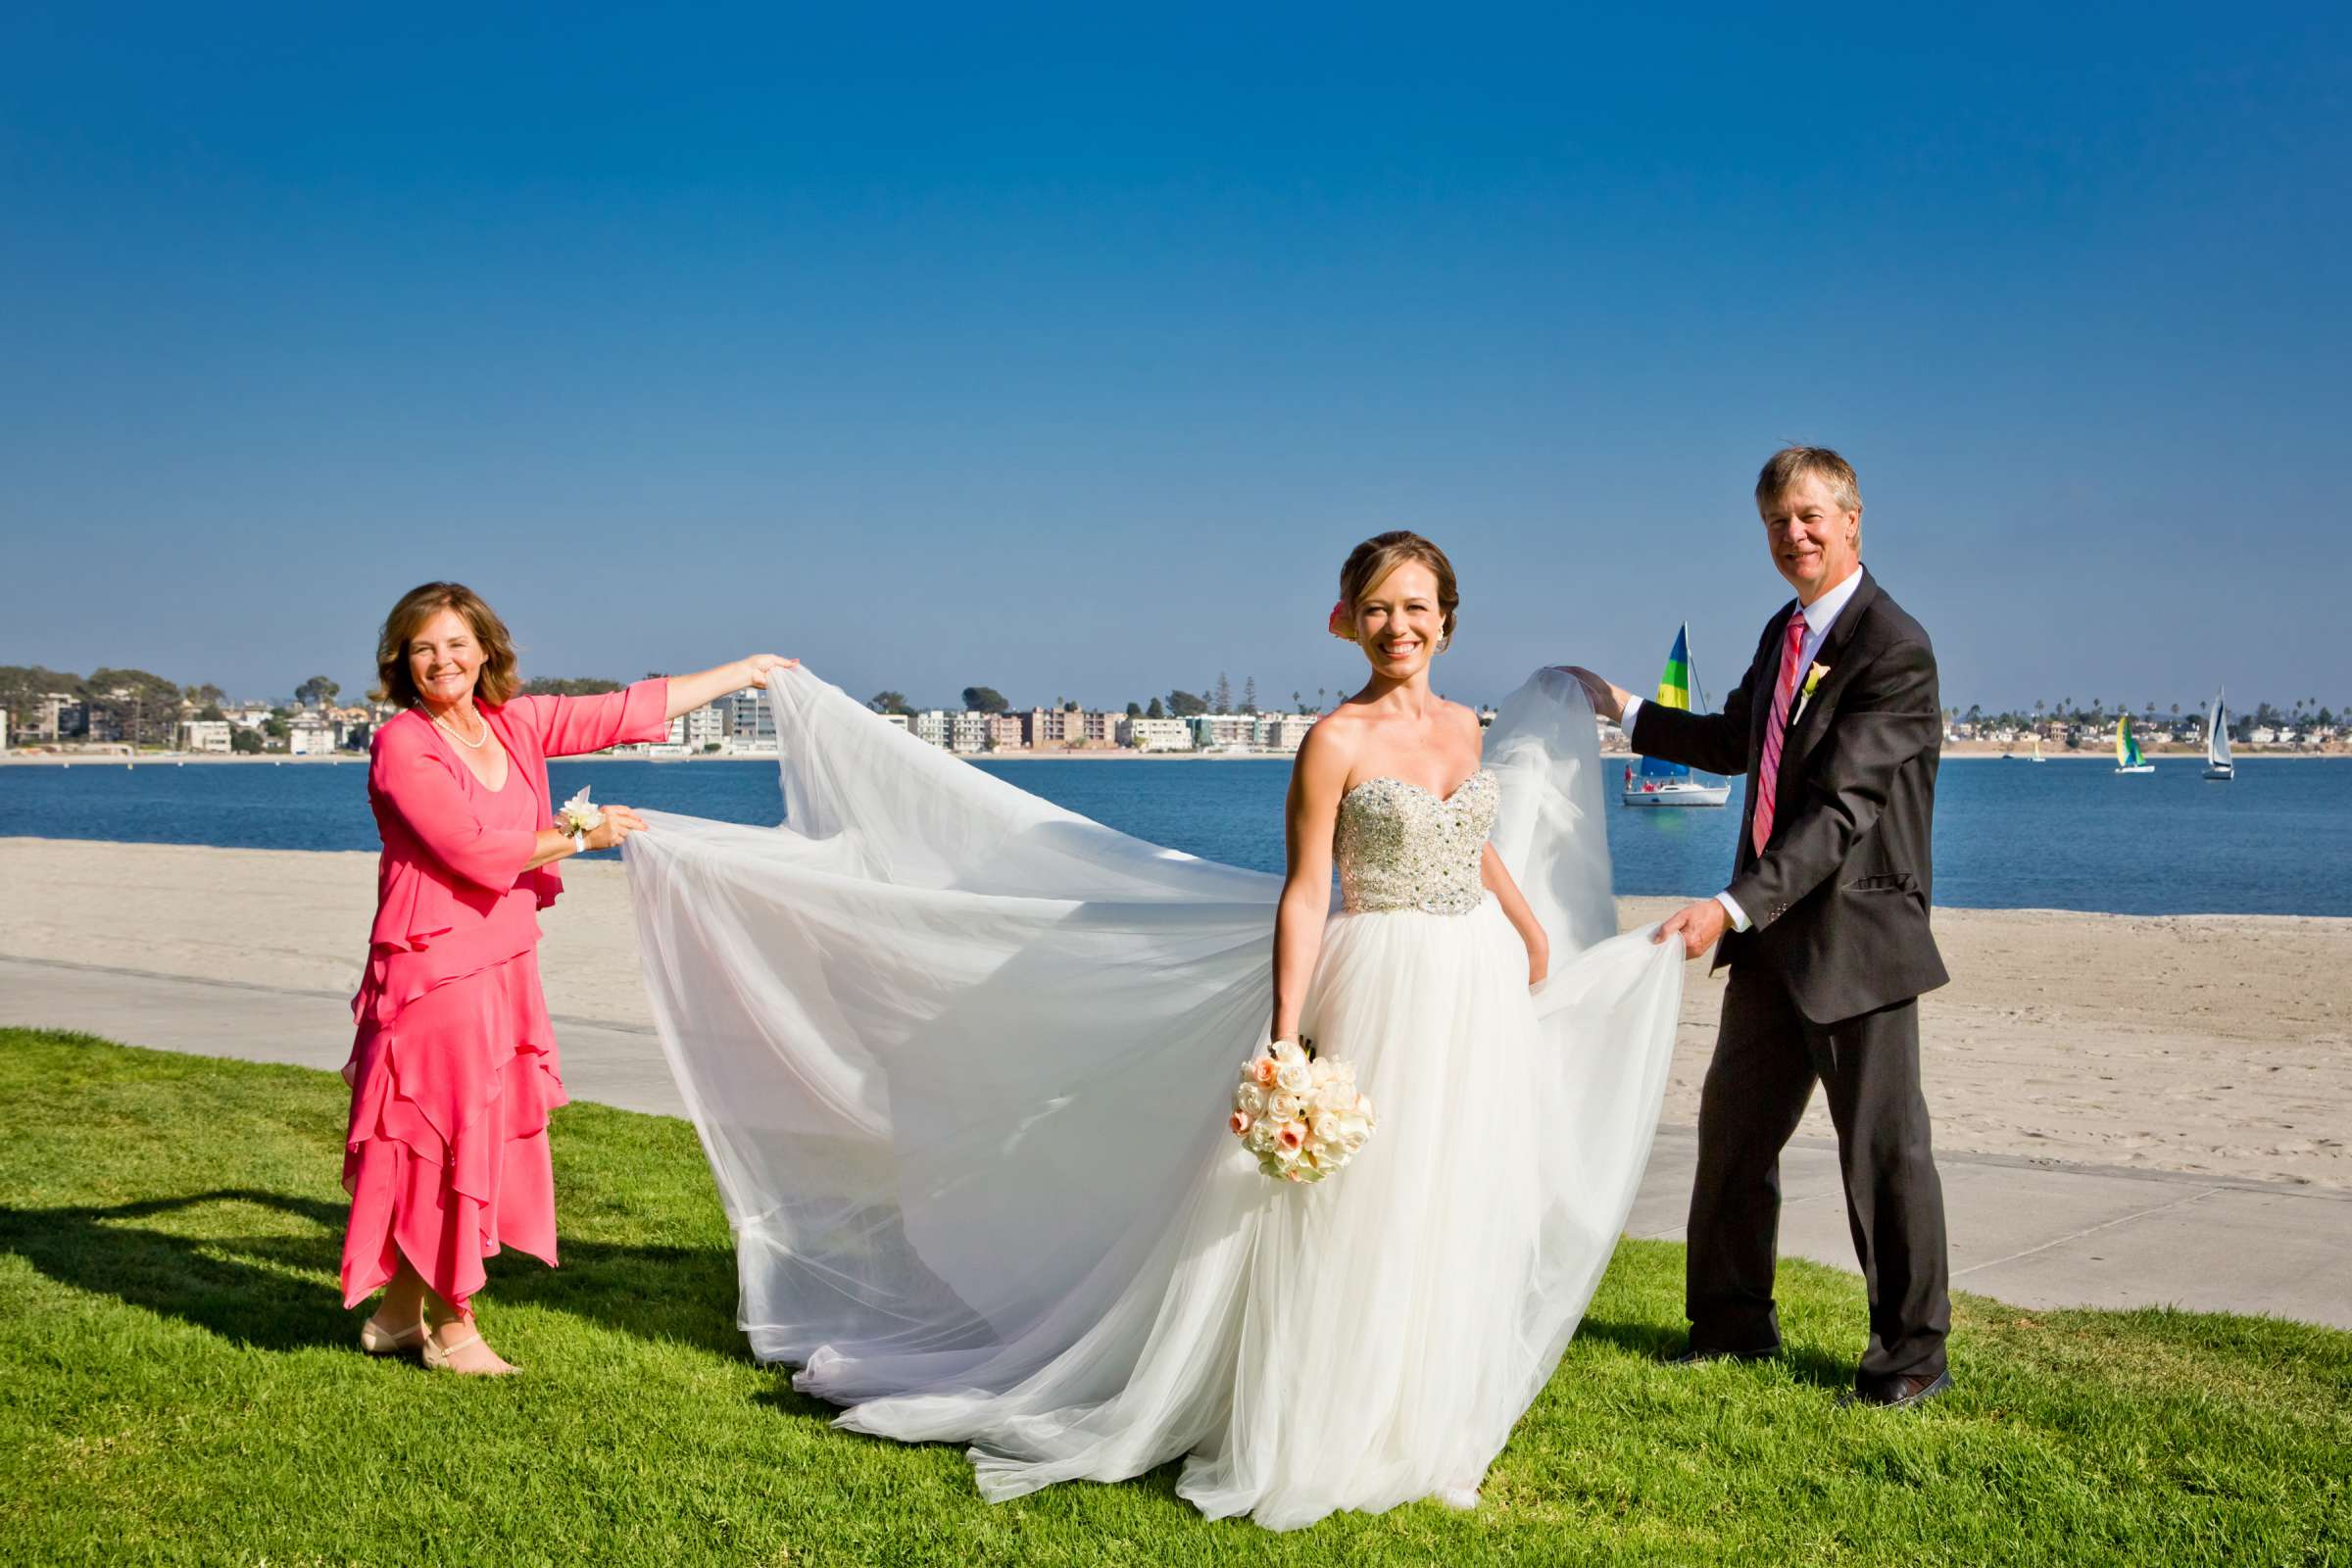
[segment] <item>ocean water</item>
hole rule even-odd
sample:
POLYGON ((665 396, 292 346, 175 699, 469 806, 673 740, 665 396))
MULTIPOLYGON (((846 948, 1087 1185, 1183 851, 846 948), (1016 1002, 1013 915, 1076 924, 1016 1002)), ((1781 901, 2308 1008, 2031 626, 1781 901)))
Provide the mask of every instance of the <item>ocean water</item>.
MULTIPOLYGON (((1938 781, 1935 892, 1937 905, 1982 907, 2045 907, 2145 914, 2211 912, 2352 916, 2352 760, 2241 759, 2233 783, 2206 783, 2199 759, 2163 759, 2152 775, 2117 777, 2106 760, 2055 759, 2046 764, 1962 757, 1945 760, 1938 781)), ((363 760, 336 764, 0 765, 0 834, 300 850, 375 850, 363 760)), ((1061 806, 1159 845, 1255 869, 1282 868, 1285 760, 1051 760, 1006 759, 974 765, 1061 806)), ((773 824, 784 814, 775 763, 756 760, 658 762, 631 760, 556 761, 550 768, 557 800, 588 785, 598 800, 740 822, 773 824)), ((1723 887, 1731 866, 1741 793, 1737 783, 1723 809, 1608 810, 1617 893, 1702 897, 1723 887)))

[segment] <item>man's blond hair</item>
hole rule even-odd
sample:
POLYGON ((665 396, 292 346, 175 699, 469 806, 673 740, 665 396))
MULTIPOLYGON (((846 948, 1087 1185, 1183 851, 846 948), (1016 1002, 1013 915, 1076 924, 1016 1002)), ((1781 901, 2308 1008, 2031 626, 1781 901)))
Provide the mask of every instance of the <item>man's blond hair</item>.
POLYGON ((1822 480, 1840 509, 1859 513, 1863 509, 1855 469, 1835 449, 1791 444, 1775 453, 1762 466, 1755 488, 1755 501, 1760 509, 1782 498, 1803 478, 1814 477, 1822 480))

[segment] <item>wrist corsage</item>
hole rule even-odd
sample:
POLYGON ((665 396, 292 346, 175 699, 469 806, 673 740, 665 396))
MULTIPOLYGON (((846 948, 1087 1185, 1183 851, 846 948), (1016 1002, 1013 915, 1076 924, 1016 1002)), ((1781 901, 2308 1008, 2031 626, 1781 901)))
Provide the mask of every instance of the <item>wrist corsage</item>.
POLYGON ((603 811, 590 801, 590 789, 584 787, 559 809, 557 816, 559 829, 571 837, 576 852, 586 852, 585 835, 600 827, 604 819, 603 811))

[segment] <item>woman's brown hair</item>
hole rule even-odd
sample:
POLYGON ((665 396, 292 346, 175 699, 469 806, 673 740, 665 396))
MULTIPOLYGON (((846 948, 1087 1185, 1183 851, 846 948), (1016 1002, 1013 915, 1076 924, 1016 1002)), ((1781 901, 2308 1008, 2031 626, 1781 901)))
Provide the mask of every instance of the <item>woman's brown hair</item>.
POLYGON ((1365 540, 1352 550, 1341 570, 1341 604, 1351 618, 1360 597, 1375 587, 1399 565, 1414 561, 1428 567, 1437 579, 1439 607, 1443 616, 1443 638, 1437 651, 1445 652, 1454 631, 1459 601, 1455 575, 1446 555, 1433 542, 1409 530, 1395 530, 1365 540))
POLYGON ((501 707, 514 696, 519 688, 515 648, 504 622, 483 599, 463 584, 436 580, 414 588, 401 598, 384 620, 378 638, 378 682, 370 697, 410 709, 421 702, 409 665, 408 644, 442 610, 454 611, 467 621, 485 657, 476 676, 475 701, 501 707))

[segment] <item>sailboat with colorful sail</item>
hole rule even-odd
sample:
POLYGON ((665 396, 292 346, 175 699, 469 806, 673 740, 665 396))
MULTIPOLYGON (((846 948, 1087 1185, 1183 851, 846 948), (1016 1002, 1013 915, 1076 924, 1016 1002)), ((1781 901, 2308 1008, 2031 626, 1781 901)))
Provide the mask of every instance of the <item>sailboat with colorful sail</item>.
POLYGON ((2142 774, 2155 772, 2154 763, 2145 760, 2133 734, 2130 713, 2119 715, 2116 737, 2117 774, 2142 774))
MULTIPOLYGON (((1728 783, 1705 783, 1685 765, 1643 757, 1638 770, 1628 765, 1621 798, 1624 806, 1644 808, 1685 807, 1723 807, 1731 791, 1728 783)), ((1689 653, 1688 624, 1683 623, 1664 667, 1653 702, 1672 709, 1689 711, 1696 675, 1689 653)))
POLYGON ((2218 688, 2210 710, 2207 724, 2207 764, 2203 775, 2207 780, 2226 781, 2233 779, 2233 765, 2228 722, 2228 712, 2223 689, 2218 688))

